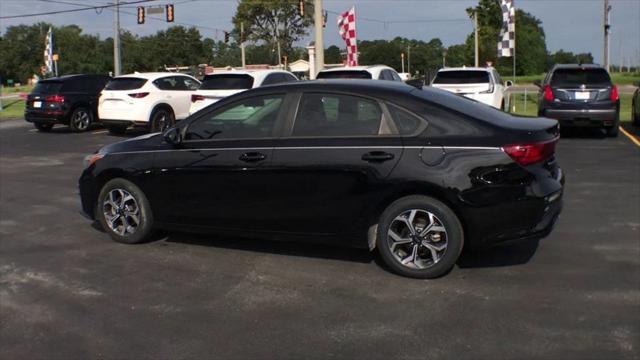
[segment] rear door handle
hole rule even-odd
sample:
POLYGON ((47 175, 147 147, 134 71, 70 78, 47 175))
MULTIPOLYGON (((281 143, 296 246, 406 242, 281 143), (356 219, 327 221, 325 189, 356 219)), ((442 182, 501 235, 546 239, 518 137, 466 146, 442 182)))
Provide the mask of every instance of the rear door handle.
POLYGON ((370 162, 382 162, 386 161, 391 160, 395 157, 394 154, 381 151, 371 151, 373 152, 366 153, 361 156, 362 160, 370 162))
POLYGON ((242 154, 239 158, 239 160, 250 163, 253 162, 257 162, 262 161, 266 159, 266 155, 258 152, 250 152, 242 154))

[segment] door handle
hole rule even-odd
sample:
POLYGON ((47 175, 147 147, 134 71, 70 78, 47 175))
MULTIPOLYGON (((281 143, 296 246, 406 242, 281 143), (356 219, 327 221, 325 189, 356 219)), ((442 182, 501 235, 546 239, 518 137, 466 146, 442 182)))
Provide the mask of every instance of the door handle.
POLYGON ((370 162, 382 162, 386 161, 391 160, 395 157, 394 154, 381 151, 371 151, 373 152, 366 153, 361 156, 362 160, 370 162))
POLYGON ((239 158, 239 160, 246 162, 257 162, 262 161, 266 159, 266 155, 258 152, 249 152, 242 154, 239 158))

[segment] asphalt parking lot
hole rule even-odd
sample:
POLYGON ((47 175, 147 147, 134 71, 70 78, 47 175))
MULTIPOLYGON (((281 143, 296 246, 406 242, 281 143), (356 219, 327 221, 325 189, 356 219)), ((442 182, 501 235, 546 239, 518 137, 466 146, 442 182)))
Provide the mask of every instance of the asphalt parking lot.
POLYGON ((0 124, 0 359, 155 358, 258 358, 531 359, 638 359, 640 355, 640 148, 621 134, 616 140, 585 132, 560 140, 558 159, 567 177, 564 211, 552 235, 542 240, 508 245, 465 256, 447 277, 429 281, 402 278, 388 272, 366 251, 319 246, 172 233, 156 242, 130 246, 115 243, 79 214, 77 183, 84 156, 103 145, 120 140, 100 129, 84 134, 73 134, 62 127, 49 134, 36 133, 31 126, 19 121, 0 124))

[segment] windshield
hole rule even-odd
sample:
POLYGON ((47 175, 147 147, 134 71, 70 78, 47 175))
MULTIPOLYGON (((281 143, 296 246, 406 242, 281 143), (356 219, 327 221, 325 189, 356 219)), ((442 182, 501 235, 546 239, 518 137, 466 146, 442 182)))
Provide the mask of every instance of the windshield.
POLYGON ((433 82, 435 84, 467 84, 488 83, 490 82, 489 73, 486 71, 463 70, 459 71, 444 71, 438 72, 433 82))
POLYGON ((220 74, 216 75, 208 75, 204 78, 200 87, 201 90, 243 90, 252 88, 254 80, 252 76, 245 74, 220 74))
POLYGON ((610 85, 611 81, 609 76, 606 70, 598 68, 594 69, 583 68, 579 69, 558 69, 553 73, 551 83, 552 86, 568 87, 572 86, 589 85, 610 85))
POLYGON ((105 90, 129 90, 138 89, 142 87, 147 81, 146 79, 129 77, 123 77, 121 78, 117 78, 113 79, 106 85, 105 90))
POLYGON ((332 71, 320 72, 317 76, 318 79, 371 79, 372 77, 370 73, 366 71, 362 70, 343 70, 339 71, 332 71))
POLYGON ((60 92, 60 91, 62 87, 63 83, 58 81, 39 81, 33 90, 33 93, 46 94, 51 94, 60 92))

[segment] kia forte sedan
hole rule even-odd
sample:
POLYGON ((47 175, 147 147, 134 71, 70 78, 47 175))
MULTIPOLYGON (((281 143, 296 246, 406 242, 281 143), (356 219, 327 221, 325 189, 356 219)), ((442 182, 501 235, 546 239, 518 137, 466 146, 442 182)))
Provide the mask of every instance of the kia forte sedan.
POLYGON ((199 231, 274 239, 323 242, 377 250, 392 270, 408 277, 431 278, 445 274, 454 266, 463 248, 484 246, 508 240, 545 237, 552 229, 561 209, 564 178, 554 156, 559 130, 557 121, 543 118, 520 118, 438 89, 421 90, 400 83, 359 80, 323 80, 257 88, 224 99, 190 117, 162 134, 155 133, 106 146, 86 159, 87 166, 79 181, 83 210, 91 219, 98 220, 115 242, 138 243, 147 240, 155 229, 199 231))

